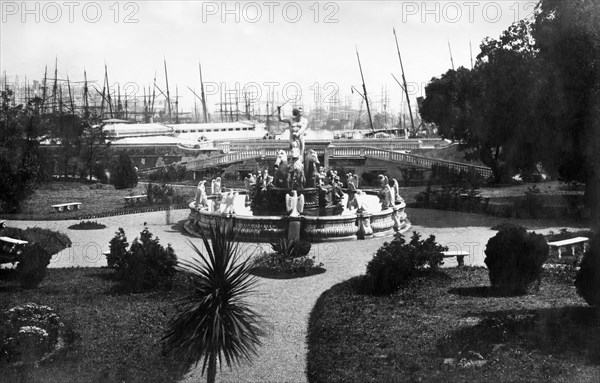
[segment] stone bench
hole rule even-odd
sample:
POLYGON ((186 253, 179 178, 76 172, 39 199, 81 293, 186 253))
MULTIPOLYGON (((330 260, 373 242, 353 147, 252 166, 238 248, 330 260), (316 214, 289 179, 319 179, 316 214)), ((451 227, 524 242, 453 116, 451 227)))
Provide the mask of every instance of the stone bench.
POLYGON ((50 206, 54 209, 55 212, 61 212, 66 210, 70 211, 75 210, 79 210, 79 208, 81 204, 80 202, 72 202, 70 203, 58 204, 50 206))
POLYGON ((6 221, 0 221, 0 229, 4 228, 6 227, 5 222, 6 221))
POLYGON ((2 251, 8 254, 15 252, 18 254, 22 246, 28 243, 27 241, 20 240, 9 237, 3 236, 4 237, 0 237, 0 247, 2 251))
POLYGON ((582 244, 583 249, 584 253, 586 249, 586 244, 590 239, 586 237, 576 237, 574 238, 557 241, 552 242, 548 242, 549 248, 556 248, 558 252, 558 258, 561 258, 561 247, 571 247, 571 253, 574 257, 575 253, 575 245, 582 244))
POLYGON ((455 250, 451 251, 444 251, 443 253, 443 257, 446 258, 451 258, 456 257, 458 264, 458 266, 464 266, 464 258, 469 256, 469 252, 460 250, 455 250))
POLYGON ((142 199, 147 198, 147 195, 138 195, 134 196, 128 196, 124 197, 125 203, 128 204, 134 204, 142 202, 142 199))

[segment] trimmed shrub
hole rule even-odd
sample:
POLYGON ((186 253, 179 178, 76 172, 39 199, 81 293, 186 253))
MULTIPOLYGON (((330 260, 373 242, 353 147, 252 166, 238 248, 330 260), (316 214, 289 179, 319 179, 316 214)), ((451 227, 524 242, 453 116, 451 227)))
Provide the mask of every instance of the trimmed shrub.
POLYGON ((509 295, 526 294, 532 283, 541 280, 542 266, 548 256, 549 248, 542 234, 528 233, 524 227, 510 227, 500 231, 488 241, 485 251, 486 256, 485 263, 489 270, 490 281, 493 287, 498 289, 502 294, 509 295))
POLYGON ((138 182, 138 177, 136 168, 132 160, 127 153, 120 153, 116 162, 113 166, 111 174, 112 182, 116 189, 122 189, 131 188, 136 186, 138 182))
POLYGON ((22 229, 10 227, 8 228, 0 229, 0 236, 5 236, 29 242, 22 249, 20 254, 13 253, 14 257, 8 259, 9 262, 18 262, 16 273, 18 279, 22 287, 27 289, 34 288, 42 281, 45 276, 47 267, 53 255, 72 245, 69 237, 62 233, 37 227, 22 229))
POLYGON ((19 281, 22 287, 28 289, 34 288, 38 286, 44 278, 46 274, 46 270, 52 256, 42 246, 37 243, 29 243, 24 246, 22 251, 18 258, 17 273, 19 281))
POLYGON ((600 306, 600 234, 596 234, 592 239, 589 248, 585 253, 575 280, 575 285, 578 293, 590 306, 600 306))
POLYGON ((78 223, 70 226, 68 228, 72 230, 95 230, 102 229, 106 228, 106 225, 98 223, 97 221, 82 221, 78 223))
POLYGON ((163 289, 172 287, 174 277, 176 270, 177 258, 173 249, 169 244, 166 248, 160 245, 158 238, 154 238, 146 226, 140 234, 140 239, 136 238, 131 245, 129 250, 124 251, 127 245, 127 240, 124 232, 121 228, 110 242, 111 250, 107 258, 107 262, 111 268, 115 269, 115 278, 121 282, 121 290, 127 292, 137 292, 149 290, 163 289))
POLYGON ((109 247, 110 251, 106 257, 108 267, 114 269, 118 275, 117 278, 120 279, 120 274, 125 272, 127 268, 128 251, 127 249, 129 245, 127 238, 123 229, 119 228, 115 235, 109 243, 109 247))
POLYGON ((55 254, 72 245, 70 238, 64 233, 38 227, 29 227, 25 230, 12 227, 7 227, 0 230, 0 236, 7 236, 16 239, 28 241, 30 243, 37 243, 45 249, 51 255, 55 254))
POLYGON ((366 275, 371 293, 378 295, 390 294, 394 292, 402 285, 416 276, 419 271, 427 265, 431 270, 436 270, 443 262, 443 256, 442 252, 448 249, 440 245, 435 242, 435 236, 432 235, 425 240, 420 240, 420 235, 414 231, 410 242, 407 244, 402 234, 397 233, 391 242, 385 242, 383 246, 379 249, 371 261, 367 265, 366 275))

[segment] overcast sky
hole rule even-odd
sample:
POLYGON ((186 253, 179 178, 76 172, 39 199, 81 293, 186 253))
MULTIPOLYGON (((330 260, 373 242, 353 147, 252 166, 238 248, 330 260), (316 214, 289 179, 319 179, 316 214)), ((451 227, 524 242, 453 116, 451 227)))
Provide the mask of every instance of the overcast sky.
POLYGON ((194 104, 194 97, 187 87, 199 90, 198 61, 202 63, 203 76, 207 86, 209 110, 219 101, 219 89, 239 87, 260 92, 260 101, 265 102, 268 89, 274 89, 278 103, 295 98, 297 88, 301 90, 303 100, 287 104, 301 104, 310 109, 317 100, 328 102, 332 93, 337 89, 343 102, 347 96, 356 107, 361 97, 350 93, 350 86, 362 89, 355 48, 359 51, 369 96, 376 103, 381 97, 383 87, 388 89, 391 110, 400 111, 401 90, 390 74, 402 79, 392 28, 396 29, 407 80, 410 84, 412 102, 424 92, 422 88, 432 77, 440 75, 451 67, 448 42, 451 46, 455 67, 470 67, 469 41, 472 43, 474 60, 479 51, 479 44, 486 35, 497 38, 510 24, 532 12, 536 1, 300 1, 212 2, 190 1, 72 1, 40 2, 0 1, 2 9, 0 37, 0 67, 10 80, 43 79, 45 65, 52 74, 57 57, 59 78, 82 80, 85 67, 88 79, 102 82, 106 62, 110 82, 127 88, 128 93, 144 94, 142 87, 151 85, 155 74, 158 86, 165 90, 164 58, 167 62, 170 92, 173 96, 178 85, 182 109, 194 104))

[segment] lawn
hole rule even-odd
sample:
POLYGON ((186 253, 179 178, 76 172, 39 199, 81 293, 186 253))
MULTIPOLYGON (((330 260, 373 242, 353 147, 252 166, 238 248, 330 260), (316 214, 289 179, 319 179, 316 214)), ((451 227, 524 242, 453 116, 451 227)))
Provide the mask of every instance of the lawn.
MULTIPOLYGON (((146 184, 140 184, 130 189, 117 190, 111 185, 97 183, 52 181, 41 185, 32 197, 27 200, 21 212, 16 214, 0 214, 1 218, 13 220, 53 220, 91 218, 133 212, 147 211, 153 209, 163 209, 167 207, 159 204, 140 203, 132 206, 125 204, 124 197, 132 195, 141 195, 146 194, 146 184), (53 211, 51 205, 69 202, 81 202, 80 210, 57 212, 53 211)), ((185 196, 186 201, 194 199, 195 188, 177 188, 178 193, 185 196)))
MULTIPOLYGON (((66 347, 54 357, 41 363, 37 367, 21 368, 11 368, 0 364, 2 382, 30 381, 35 382, 175 382, 183 376, 182 366, 177 360, 161 355, 161 348, 158 344, 164 329, 174 312, 173 303, 186 292, 181 283, 171 292, 152 292, 139 294, 121 295, 115 293, 115 283, 110 278, 111 270, 103 268, 75 268, 71 269, 49 269, 46 277, 36 290, 21 290, 16 282, 4 281, 0 285, 0 306, 4 309, 31 302, 51 306, 65 324, 65 337, 66 347)), ((11 273, 4 269, 1 273, 11 273)))
POLYGON ((308 334, 307 374, 310 382, 368 382, 391 381, 463 382, 600 382, 600 310, 589 307, 577 294, 572 282, 574 271, 545 271, 540 288, 531 295, 512 297, 495 296, 490 290, 487 268, 453 268, 433 276, 419 278, 396 294, 376 297, 355 293, 358 277, 334 286, 320 297, 310 316, 308 334))

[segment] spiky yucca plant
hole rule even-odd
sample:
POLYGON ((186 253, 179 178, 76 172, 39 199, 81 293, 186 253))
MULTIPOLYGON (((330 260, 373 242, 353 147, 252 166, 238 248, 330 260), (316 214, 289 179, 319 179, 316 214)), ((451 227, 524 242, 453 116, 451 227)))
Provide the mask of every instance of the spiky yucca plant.
POLYGON ((215 226, 211 226, 207 233, 203 233, 202 237, 205 249, 204 253, 190 242, 198 257, 189 262, 180 262, 180 269, 190 274, 192 282, 192 292, 182 300, 180 311, 171 321, 163 340, 165 349, 183 358, 187 367, 198 364, 202 360, 202 374, 207 373, 207 383, 215 382, 217 359, 221 368, 224 360, 227 366, 231 368, 233 363, 240 364, 242 359, 250 360, 252 356, 257 354, 257 349, 261 344, 260 338, 264 335, 261 316, 250 308, 244 299, 254 292, 256 278, 248 273, 252 266, 248 260, 241 260, 236 239, 229 236, 224 225, 219 220, 215 226))

